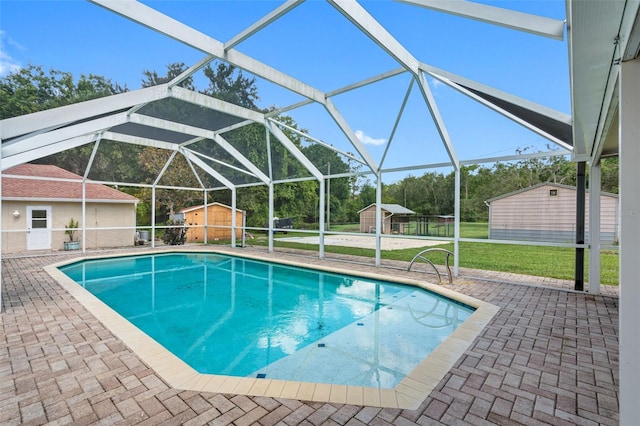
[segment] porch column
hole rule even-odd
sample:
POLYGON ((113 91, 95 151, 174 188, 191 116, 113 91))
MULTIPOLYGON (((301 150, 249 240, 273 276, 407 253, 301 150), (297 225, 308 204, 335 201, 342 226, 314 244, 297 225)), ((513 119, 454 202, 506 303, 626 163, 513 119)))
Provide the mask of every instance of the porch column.
POLYGON ((232 195, 231 199, 232 203, 231 234, 231 247, 236 248, 236 235, 237 223, 236 214, 237 208, 236 199, 237 195, 235 186, 231 189, 232 195))
POLYGON ((273 242, 273 223, 274 215, 273 211, 274 203, 274 192, 273 181, 271 180, 268 187, 268 223, 267 227, 268 239, 268 252, 272 253, 274 249, 273 242))
POLYGON ((601 205, 601 165, 599 161, 597 164, 592 164, 590 168, 589 183, 589 270, 588 289, 590 294, 599 294, 600 290, 600 273, 601 269, 600 262, 600 235, 601 217, 600 213, 601 205))
POLYGON ((151 210, 152 214, 151 219, 151 247, 155 249, 155 222, 156 200, 156 190, 155 183, 152 187, 152 203, 151 210))
POLYGON ((454 191, 455 195, 454 206, 454 261, 453 274, 454 278, 459 276, 459 254, 460 232, 460 203, 461 193, 460 189, 461 185, 461 177, 460 168, 456 166, 455 171, 455 187, 454 191))
POLYGON ((381 205, 382 197, 382 181, 381 174, 382 173, 378 172, 376 182, 376 195, 375 218, 375 237, 376 241, 375 264, 376 268, 381 266, 381 235, 383 226, 382 219, 381 205))
POLYGON ((640 59, 624 62, 620 65, 619 107, 619 174, 620 216, 620 246, 619 250, 620 274, 619 318, 620 326, 620 362, 619 366, 620 388, 620 425, 637 424, 640 414, 640 405, 637 400, 640 393, 640 369, 638 365, 640 358, 640 313, 640 303, 640 263, 637 258, 640 251, 640 191, 637 186, 640 181, 640 122, 640 84, 640 59))
MULTIPOLYGON (((204 193, 203 202, 204 207, 203 218, 204 222, 203 227, 204 225, 203 231, 204 235, 203 236, 203 242, 205 245, 208 244, 208 194, 206 189, 202 192, 204 193)), ((186 222, 182 225, 186 226, 186 222)))
MULTIPOLYGON (((576 195, 576 244, 584 244, 585 240, 585 204, 586 182, 586 163, 580 160, 577 164, 576 195)), ((583 291, 584 287, 584 248, 576 248, 575 259, 575 278, 574 289, 578 291, 583 291)))

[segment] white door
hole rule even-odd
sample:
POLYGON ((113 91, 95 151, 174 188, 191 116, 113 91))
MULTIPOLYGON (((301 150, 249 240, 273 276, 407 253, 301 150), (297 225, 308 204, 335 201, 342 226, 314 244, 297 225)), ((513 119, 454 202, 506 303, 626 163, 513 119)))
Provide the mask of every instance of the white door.
POLYGON ((51 206, 27 206, 27 250, 38 250, 51 249, 51 206))

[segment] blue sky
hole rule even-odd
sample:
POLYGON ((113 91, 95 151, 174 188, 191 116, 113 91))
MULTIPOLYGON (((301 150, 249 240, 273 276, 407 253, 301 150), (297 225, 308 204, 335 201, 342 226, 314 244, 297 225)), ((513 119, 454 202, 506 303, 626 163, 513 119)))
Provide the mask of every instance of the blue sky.
MULTIPOLYGON (((83 1, 26 1, 0 0, 0 72, 3 76, 19 67, 31 64, 73 73, 76 78, 83 74, 99 74, 133 90, 139 88, 143 70, 155 70, 162 74, 167 64, 180 61, 190 65, 205 57, 203 53, 134 23, 91 3, 83 1)), ((443 14, 397 2, 364 0, 361 5, 420 61, 497 88, 566 113, 570 113, 569 84, 566 41, 559 41, 443 14)), ((400 66, 327 3, 309 0, 241 45, 237 49, 304 82, 324 91, 330 91, 400 66)), ((465 159, 514 154, 517 148, 532 146, 541 151, 549 142, 445 86, 429 82, 459 157, 465 159)), ((379 161, 392 129, 410 81, 407 73, 332 99, 375 159, 379 161)), ((152 7, 188 24, 223 43, 276 7, 281 2, 265 1, 145 1, 152 7)), ((415 84, 385 162, 386 167, 437 163, 448 159, 415 84)), ((313 105, 288 113, 314 136, 349 151, 354 151, 321 106, 313 105)), ((564 20, 565 10, 563 0, 485 2, 492 5, 564 20)), ((284 106, 299 101, 299 97, 259 78, 260 106, 284 106)))

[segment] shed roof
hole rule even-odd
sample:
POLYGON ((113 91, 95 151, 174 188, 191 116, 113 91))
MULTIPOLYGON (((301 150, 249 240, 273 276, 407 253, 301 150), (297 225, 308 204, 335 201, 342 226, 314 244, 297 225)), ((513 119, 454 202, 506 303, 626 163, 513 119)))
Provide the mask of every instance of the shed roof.
MULTIPOLYGON (((2 183, 2 200, 13 199, 54 200, 80 202, 82 198, 82 177, 76 174, 53 165, 29 164, 22 164, 8 169, 3 172, 2 183), (43 180, 37 178, 51 178, 56 180, 43 180), (18 176, 24 176, 24 178, 10 176, 18 176)), ((104 185, 87 181, 86 188, 86 201, 94 201, 128 203, 136 203, 138 199, 125 193, 104 185)))
MULTIPOLYGON (((576 191, 576 187, 560 184, 549 182, 543 182, 525 188, 514 191, 495 197, 485 200, 489 203, 512 196, 518 194, 530 191, 538 188, 546 186, 576 191)), ((601 196, 605 196, 617 198, 619 196, 616 194, 601 192, 601 196)), ((586 192, 589 193, 588 189, 586 192)))
MULTIPOLYGON (((416 214, 415 212, 405 207, 398 204, 380 204, 382 210, 386 211, 393 214, 416 214)), ((359 213, 370 208, 371 207, 377 204, 372 204, 364 208, 357 212, 359 213)))
MULTIPOLYGON (((191 212, 197 210, 204 210, 204 205, 196 205, 198 206, 193 206, 184 208, 180 210, 180 213, 186 213, 191 212)), ((215 205, 223 207, 228 209, 232 209, 232 207, 218 202, 212 202, 214 203, 209 203, 208 206, 212 206, 215 205)), ((243 210, 237 209, 235 210, 238 212, 243 212, 243 210)))

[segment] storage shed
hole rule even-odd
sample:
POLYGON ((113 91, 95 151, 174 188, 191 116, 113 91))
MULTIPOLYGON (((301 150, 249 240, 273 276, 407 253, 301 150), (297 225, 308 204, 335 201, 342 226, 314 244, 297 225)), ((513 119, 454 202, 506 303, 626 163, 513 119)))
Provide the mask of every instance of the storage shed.
MULTIPOLYGON (((233 207, 215 202, 207 205, 207 241, 226 240, 230 240, 232 233, 232 208, 233 207)), ((184 222, 187 227, 186 242, 204 242, 205 206, 200 205, 183 209, 179 212, 184 215, 184 222)), ((236 238, 242 237, 244 211, 236 209, 236 238)))
MULTIPOLYGON (((576 187, 552 183, 541 183, 530 187, 487 200, 489 207, 489 239, 556 242, 575 242, 576 222, 576 187)), ((601 243, 606 244, 618 243, 618 198, 617 194, 601 193, 601 243)), ((586 217, 585 230, 589 229, 588 219, 589 199, 589 193, 586 192, 586 217)))
MULTIPOLYGON (((10 253, 37 250, 62 250, 64 242, 70 239, 65 233, 65 226, 74 218, 82 228, 82 177, 53 165, 23 164, 5 170, 2 175, 2 253, 10 253), (42 180, 43 177, 55 180, 42 180)), ((107 186, 86 181, 86 233, 84 241, 88 249, 134 246, 137 198, 107 186)), ((75 240, 83 241, 82 231, 75 231, 75 240)))
MULTIPOLYGON (((405 228, 409 225, 411 217, 417 213, 398 204, 381 204, 381 233, 386 234, 405 234, 405 228)), ((360 216, 360 232, 365 233, 371 233, 376 232, 376 204, 372 204, 358 212, 360 216)))

